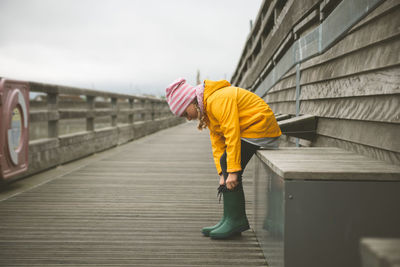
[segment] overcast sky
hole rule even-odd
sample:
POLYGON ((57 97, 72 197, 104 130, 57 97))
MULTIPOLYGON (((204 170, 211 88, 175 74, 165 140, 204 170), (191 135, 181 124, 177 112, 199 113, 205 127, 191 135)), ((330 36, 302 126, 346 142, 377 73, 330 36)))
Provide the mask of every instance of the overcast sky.
POLYGON ((202 79, 230 79, 236 67, 250 29, 250 21, 255 19, 262 0, 0 0, 0 77, 19 79, 125 93, 162 95, 167 85, 178 77, 186 77, 193 85, 196 80, 196 73, 199 69, 202 79))

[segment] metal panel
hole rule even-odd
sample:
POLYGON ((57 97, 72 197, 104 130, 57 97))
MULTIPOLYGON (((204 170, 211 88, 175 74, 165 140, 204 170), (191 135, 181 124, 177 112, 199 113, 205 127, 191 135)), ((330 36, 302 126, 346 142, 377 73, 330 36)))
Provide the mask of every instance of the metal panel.
POLYGON ((276 72, 275 68, 270 71, 270 72, 264 80, 256 90, 255 93, 261 97, 262 97, 272 88, 275 83, 275 72, 276 72))
POLYGON ((364 236, 387 237, 400 237, 400 214, 397 209, 400 201, 400 182, 345 181, 311 181, 285 180, 286 193, 285 198, 285 243, 284 247, 285 253, 285 267, 300 267, 319 266, 330 267, 345 266, 360 267, 359 248, 359 240, 364 236))
POLYGON ((288 72, 295 64, 295 54, 294 45, 291 45, 284 55, 279 61, 275 67, 276 71, 276 78, 275 82, 276 82, 288 72))
POLYGON ((297 180, 284 179, 271 169, 257 156, 255 160, 255 180, 254 223, 253 227, 265 257, 270 267, 303 267, 316 266, 333 267, 342 266, 361 267, 359 253, 359 242, 362 237, 372 236, 377 237, 400 237, 400 214, 397 209, 400 202, 400 181, 366 181, 324 180, 297 180))
POLYGON ((302 62, 303 61, 319 53, 320 30, 318 26, 317 27, 306 35, 298 40, 299 46, 298 44, 298 49, 296 52, 296 63, 302 62))
POLYGON ((383 0, 348 0, 346 1, 342 1, 334 11, 326 19, 321 25, 321 47, 322 51, 324 51, 337 41, 340 37, 344 34, 358 21, 368 14, 370 10, 374 8, 378 4, 383 0))
POLYGON ((265 257, 269 266, 274 267, 283 267, 284 265, 283 235, 284 223, 284 207, 283 209, 284 184, 283 179, 273 172, 262 162, 257 157, 255 160, 256 168, 255 167, 256 176, 254 187, 255 191, 254 218, 253 228, 256 232, 257 238, 263 251, 265 257))

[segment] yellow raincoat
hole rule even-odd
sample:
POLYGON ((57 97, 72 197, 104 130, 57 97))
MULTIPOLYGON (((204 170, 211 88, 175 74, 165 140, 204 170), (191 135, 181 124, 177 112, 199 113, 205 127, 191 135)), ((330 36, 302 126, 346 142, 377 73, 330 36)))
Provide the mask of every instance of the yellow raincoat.
POLYGON ((208 119, 207 125, 209 129, 214 161, 218 172, 221 173, 220 158, 226 149, 227 155, 227 172, 236 172, 241 170, 241 138, 252 138, 277 137, 281 135, 281 131, 273 113, 269 106, 259 97, 250 91, 240 88, 231 86, 229 82, 225 80, 215 81, 205 80, 204 97, 204 109, 208 119))

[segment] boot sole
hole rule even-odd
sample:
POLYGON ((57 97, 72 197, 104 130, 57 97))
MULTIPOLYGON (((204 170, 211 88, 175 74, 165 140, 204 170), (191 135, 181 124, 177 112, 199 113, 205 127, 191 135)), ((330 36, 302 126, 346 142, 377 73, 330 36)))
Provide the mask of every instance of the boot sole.
POLYGON ((211 232, 204 233, 206 232, 202 232, 203 236, 209 237, 210 233, 211 232))
POLYGON ((234 236, 238 234, 242 234, 240 233, 243 232, 249 229, 250 229, 249 225, 247 225, 239 227, 232 231, 228 233, 224 234, 210 235, 211 239, 225 239, 234 236))
POLYGON ((201 232, 204 236, 209 237, 210 232, 216 229, 222 225, 222 223, 218 224, 215 226, 211 228, 212 227, 207 228, 210 229, 205 231, 202 230, 201 232))
MULTIPOLYGON (((241 231, 236 231, 232 233, 232 236, 241 235, 241 232, 245 231, 246 230, 247 230, 246 228, 245 230, 241 231)), ((210 237, 210 232, 206 233, 202 232, 203 236, 210 237)))

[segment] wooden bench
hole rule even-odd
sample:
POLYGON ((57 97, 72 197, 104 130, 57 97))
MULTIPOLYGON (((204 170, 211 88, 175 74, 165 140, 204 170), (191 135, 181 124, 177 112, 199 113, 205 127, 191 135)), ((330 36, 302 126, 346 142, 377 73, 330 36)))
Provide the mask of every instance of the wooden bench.
POLYGON ((400 167, 366 157, 337 148, 309 147, 311 148, 281 148, 277 150, 258 150, 255 162, 255 194, 253 227, 263 249, 269 266, 302 267, 361 266, 359 251, 360 238, 368 236, 385 237, 400 237, 400 167))
POLYGON ((363 267, 393 267, 400 266, 400 239, 386 238, 363 238, 361 241, 360 253, 363 267))

